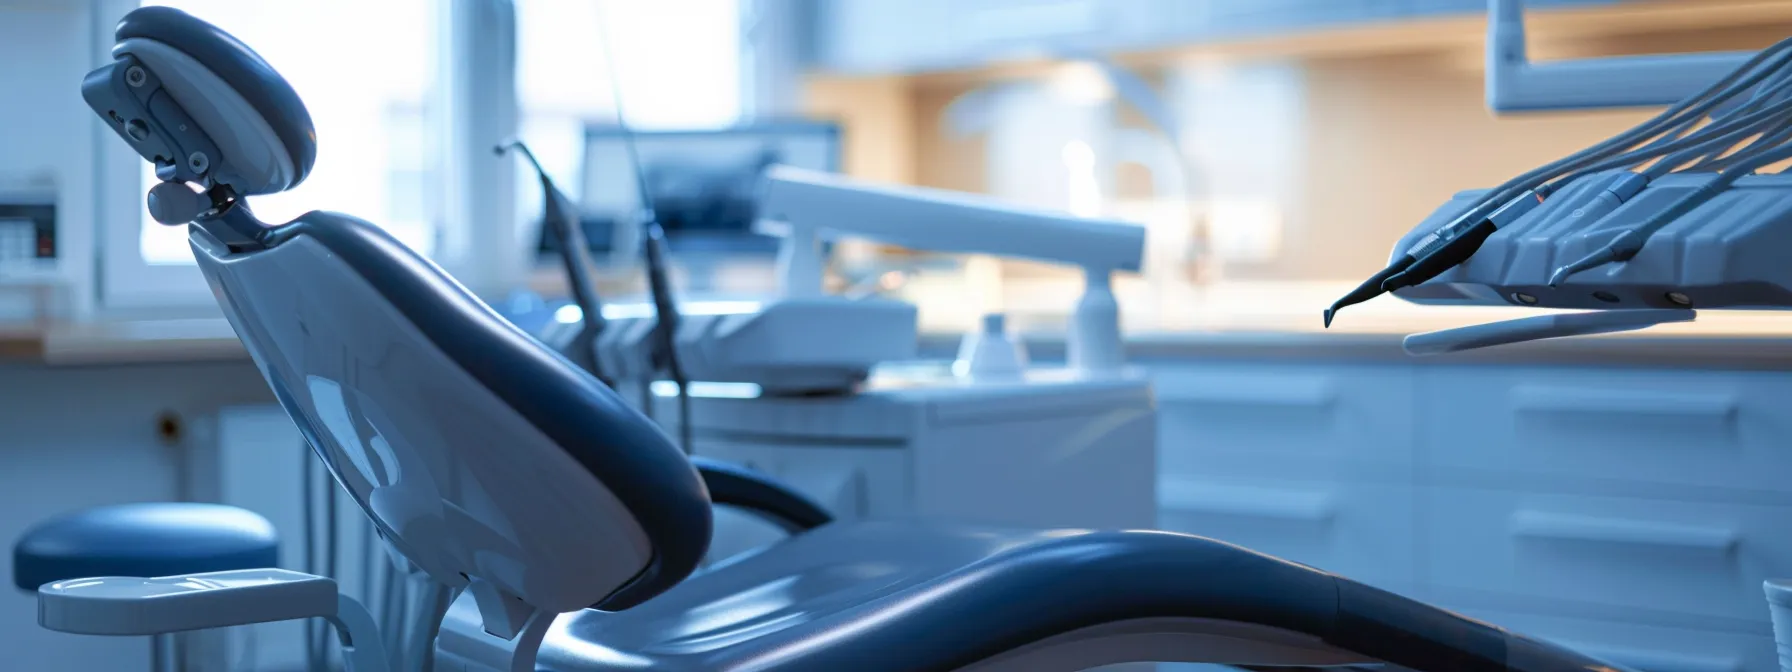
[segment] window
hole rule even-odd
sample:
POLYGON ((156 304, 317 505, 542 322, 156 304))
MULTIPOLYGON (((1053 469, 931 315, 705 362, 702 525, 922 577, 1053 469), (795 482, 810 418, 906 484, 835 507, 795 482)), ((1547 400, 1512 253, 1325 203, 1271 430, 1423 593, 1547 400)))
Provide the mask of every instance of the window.
MULTIPOLYGON (((306 181, 291 192, 250 198, 250 203, 265 222, 284 222, 315 208, 353 213, 382 226, 407 245, 429 255, 435 239, 428 192, 436 183, 426 149, 429 97, 436 79, 439 0, 147 0, 141 4, 175 6, 217 25, 249 44, 292 83, 309 110, 321 142, 315 166, 306 181)), ((149 218, 143 204, 145 190, 154 183, 153 170, 118 142, 106 142, 108 154, 134 163, 140 185, 108 190, 118 201, 103 249, 102 300, 110 307, 140 307, 211 302, 188 248, 184 227, 163 227, 149 218)), ((137 3, 124 2, 111 10, 121 13, 137 3)))
MULTIPOLYGON (((517 0, 519 133, 570 198, 580 198, 585 125, 615 123, 617 119, 609 67, 604 62, 605 51, 594 42, 607 37, 626 121, 636 128, 714 128, 735 124, 740 112, 739 0, 517 0)), ((540 218, 541 196, 525 186, 518 189, 518 211, 528 222, 540 218)), ((532 184, 532 177, 518 180, 519 186, 532 184)))
MULTIPOLYGON (((321 142, 317 163, 305 183, 290 192, 249 199, 261 219, 283 222, 311 209, 334 209, 366 218, 427 256, 439 251, 443 175, 432 142, 449 135, 440 125, 446 115, 432 108, 445 72, 441 40, 450 4, 439 0, 142 0, 186 10, 240 37, 283 74, 307 103, 321 142)), ((516 0, 518 132, 571 196, 578 197, 585 125, 616 121, 609 70, 595 41, 608 36, 629 123, 644 128, 698 128, 731 125, 740 113, 738 0, 516 0)), ((182 227, 164 227, 148 218, 143 199, 153 171, 119 142, 103 142, 101 184, 105 194, 100 286, 102 303, 109 309, 190 307, 209 310, 213 301, 192 259, 182 227)), ((530 177, 518 180, 516 211, 526 223, 539 220, 540 198, 530 177)), ((137 0, 98 0, 114 19, 138 4, 137 0)), ((102 44, 109 44, 111 19, 100 21, 102 44)), ((518 161, 519 178, 528 174, 518 161)))

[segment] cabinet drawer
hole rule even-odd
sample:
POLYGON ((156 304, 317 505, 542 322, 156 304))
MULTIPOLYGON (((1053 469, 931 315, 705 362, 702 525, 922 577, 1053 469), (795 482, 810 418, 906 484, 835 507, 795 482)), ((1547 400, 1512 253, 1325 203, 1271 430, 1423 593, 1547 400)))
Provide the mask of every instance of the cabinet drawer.
POLYGON ((1765 579, 1792 575, 1792 508, 1765 506, 1420 487, 1421 566, 1426 582, 1442 587, 1518 596, 1545 604, 1575 603, 1601 606, 1640 622, 1654 617, 1669 623, 1693 618, 1725 628, 1769 619, 1761 587, 1765 579))
POLYGON ((1419 371, 1419 462, 1423 470, 1467 469, 1562 478, 1728 490, 1742 489, 1792 494, 1792 450, 1786 450, 1786 437, 1792 434, 1792 373, 1769 372, 1687 371, 1542 368, 1442 367, 1419 371))
POLYGON ((1413 496, 1410 487, 1373 484, 1237 478, 1215 479, 1164 477, 1159 483, 1160 522, 1164 529, 1225 541, 1405 594, 1414 583, 1413 496))
POLYGON ((1217 362, 1152 368, 1160 420, 1160 467, 1166 474, 1200 476, 1213 475, 1216 470, 1286 478, 1328 478, 1348 473, 1397 471, 1399 481, 1410 479, 1412 460, 1413 373, 1406 367, 1307 364, 1293 365, 1236 364, 1217 362))
POLYGON ((1445 606, 1454 611, 1618 665, 1644 672, 1778 672, 1779 668, 1772 636, 1660 627, 1510 612, 1445 606))
POLYGON ((743 464, 783 480, 830 510, 841 520, 908 515, 910 508, 910 474, 906 450, 891 448, 774 445, 698 439, 694 451, 699 455, 743 464))

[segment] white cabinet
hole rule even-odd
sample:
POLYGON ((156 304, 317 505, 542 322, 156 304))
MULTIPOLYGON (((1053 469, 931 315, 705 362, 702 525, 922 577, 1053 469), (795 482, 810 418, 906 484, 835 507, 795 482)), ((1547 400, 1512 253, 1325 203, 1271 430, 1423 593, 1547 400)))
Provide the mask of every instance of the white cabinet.
POLYGON ((907 69, 923 64, 943 61, 953 49, 936 27, 949 24, 950 0, 831 0, 813 4, 813 56, 825 69, 842 72, 880 73, 907 69))
POLYGON ((1439 606, 1525 634, 1538 636, 1562 646, 1643 672, 1772 672, 1779 669, 1772 636, 1685 628, 1660 627, 1619 622, 1464 607, 1444 602, 1439 606))
POLYGON ((1668 622, 1687 621, 1733 630, 1767 633, 1768 609, 1761 590, 1764 579, 1792 576, 1792 534, 1785 533, 1792 509, 1771 506, 1440 487, 1425 487, 1419 500, 1425 584, 1466 591, 1499 593, 1584 612, 1668 622))
MULTIPOLYGON (((974 67, 1005 58, 1065 57, 1084 52, 1117 53, 1449 14, 1485 13, 1485 0, 829 0, 812 4, 811 35, 814 65, 824 71, 855 74, 913 73, 974 67)), ((1612 4, 1625 0, 1527 0, 1537 8, 1612 4)))
POLYGON ((1160 421, 1160 521, 1165 529, 1224 540, 1405 593, 1414 576, 1412 372, 1398 367, 1210 362, 1192 365, 1170 365, 1153 369, 1160 421))
POLYGON ((1662 495, 1727 500, 1741 498, 1792 503, 1792 373, 1588 368, 1425 366, 1419 370, 1421 471, 1439 479, 1495 473, 1510 481, 1546 483, 1554 487, 1578 488, 1577 484, 1602 483, 1644 496, 1662 495))
POLYGON ((1265 478, 1222 478, 1164 477, 1159 484, 1160 524, 1164 529, 1217 539, 1325 570, 1392 591, 1411 594, 1414 575, 1413 490, 1408 486, 1342 481, 1294 481, 1265 478))
POLYGON ((1226 540, 1459 610, 1490 622, 1651 671, 1777 670, 1762 581, 1792 573, 1792 371, 1733 371, 1654 368, 1454 365, 1432 360, 1375 364, 1180 359, 1154 368, 1161 418, 1160 505, 1165 528, 1226 540))
MULTIPOLYGON (((851 395, 811 397, 692 396, 696 454, 748 465, 773 475, 809 495, 842 518, 941 518, 988 525, 1054 528, 1151 528, 1156 526, 1156 419, 1149 382, 1142 377, 1085 379, 1069 373, 1042 372, 1028 381, 888 380, 851 395)), ((677 405, 670 397, 657 397, 654 411, 676 435, 677 405)))
POLYGON ((1299 478, 1333 478, 1348 475, 1358 479, 1410 481, 1413 461, 1413 372, 1400 367, 1361 365, 1240 364, 1215 362, 1196 365, 1172 365, 1152 369, 1162 425, 1161 471, 1174 477, 1250 473, 1299 478))

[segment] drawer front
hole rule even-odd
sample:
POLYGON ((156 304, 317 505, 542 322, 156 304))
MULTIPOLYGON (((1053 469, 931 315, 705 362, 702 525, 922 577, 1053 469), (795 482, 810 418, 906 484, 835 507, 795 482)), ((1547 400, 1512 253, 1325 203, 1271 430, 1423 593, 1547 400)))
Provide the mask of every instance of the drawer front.
POLYGON ((1427 583, 1447 588, 1524 597, 1545 604, 1595 605, 1640 621, 1683 622, 1690 618, 1726 627, 1769 619, 1761 587, 1765 579, 1792 575, 1792 508, 1786 507, 1423 487, 1419 491, 1421 570, 1427 583))
POLYGON ((815 446, 793 446, 699 439, 694 450, 699 455, 742 464, 781 479, 826 507, 842 520, 908 515, 911 506, 909 465, 906 450, 894 448, 815 446))
POLYGON ((1512 612, 1455 607, 1445 604, 1445 608, 1618 665, 1644 672, 1779 672, 1774 642, 1769 635, 1670 628, 1512 612))
POLYGON ((1290 365, 1206 362, 1152 368, 1160 418, 1160 468, 1169 475, 1211 476, 1218 473, 1289 478, 1331 478, 1345 474, 1374 476, 1387 475, 1398 482, 1410 479, 1412 462, 1413 373, 1409 367, 1308 364, 1290 365))
POLYGON ((928 410, 931 416, 942 419, 920 432, 912 448, 913 508, 916 515, 981 524, 1033 528, 1151 529, 1157 527, 1157 419, 1143 385, 1135 397, 1098 404, 1091 400, 1072 412, 1055 412, 1035 406, 1031 412, 998 415, 986 414, 972 422, 945 422, 940 405, 928 410))
POLYGON ((1792 450, 1787 450, 1787 437, 1792 435, 1792 373, 1770 372, 1684 371, 1549 368, 1441 367, 1419 371, 1419 462, 1422 469, 1467 469, 1570 479, 1792 494, 1792 450))
POLYGON ((1216 539, 1314 567, 1397 592, 1408 593, 1414 583, 1413 498, 1411 487, 1359 483, 1298 481, 1244 478, 1204 479, 1165 476, 1159 482, 1160 521, 1164 529, 1216 539))

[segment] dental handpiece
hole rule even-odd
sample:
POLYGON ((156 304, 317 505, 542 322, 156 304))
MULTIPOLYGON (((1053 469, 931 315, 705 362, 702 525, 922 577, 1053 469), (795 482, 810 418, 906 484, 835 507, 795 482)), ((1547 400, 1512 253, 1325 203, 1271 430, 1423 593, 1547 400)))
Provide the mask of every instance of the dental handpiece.
POLYGON ((572 202, 557 186, 526 145, 519 140, 496 146, 495 151, 500 157, 513 150, 521 154, 537 173, 544 199, 543 224, 551 230, 559 241, 570 294, 581 313, 582 324, 577 334, 561 349, 563 354, 575 364, 608 384, 596 354, 596 340, 606 327, 601 300, 591 276, 591 263, 588 245, 572 202))
POLYGON ((1489 213, 1484 212, 1498 200, 1489 200, 1445 226, 1421 238, 1385 268, 1370 277, 1324 311, 1324 327, 1329 328, 1338 311, 1345 307, 1366 301, 1381 294, 1429 279, 1465 260, 1477 250, 1482 242, 1501 226, 1527 213, 1543 200, 1543 195, 1534 190, 1528 190, 1489 213))

